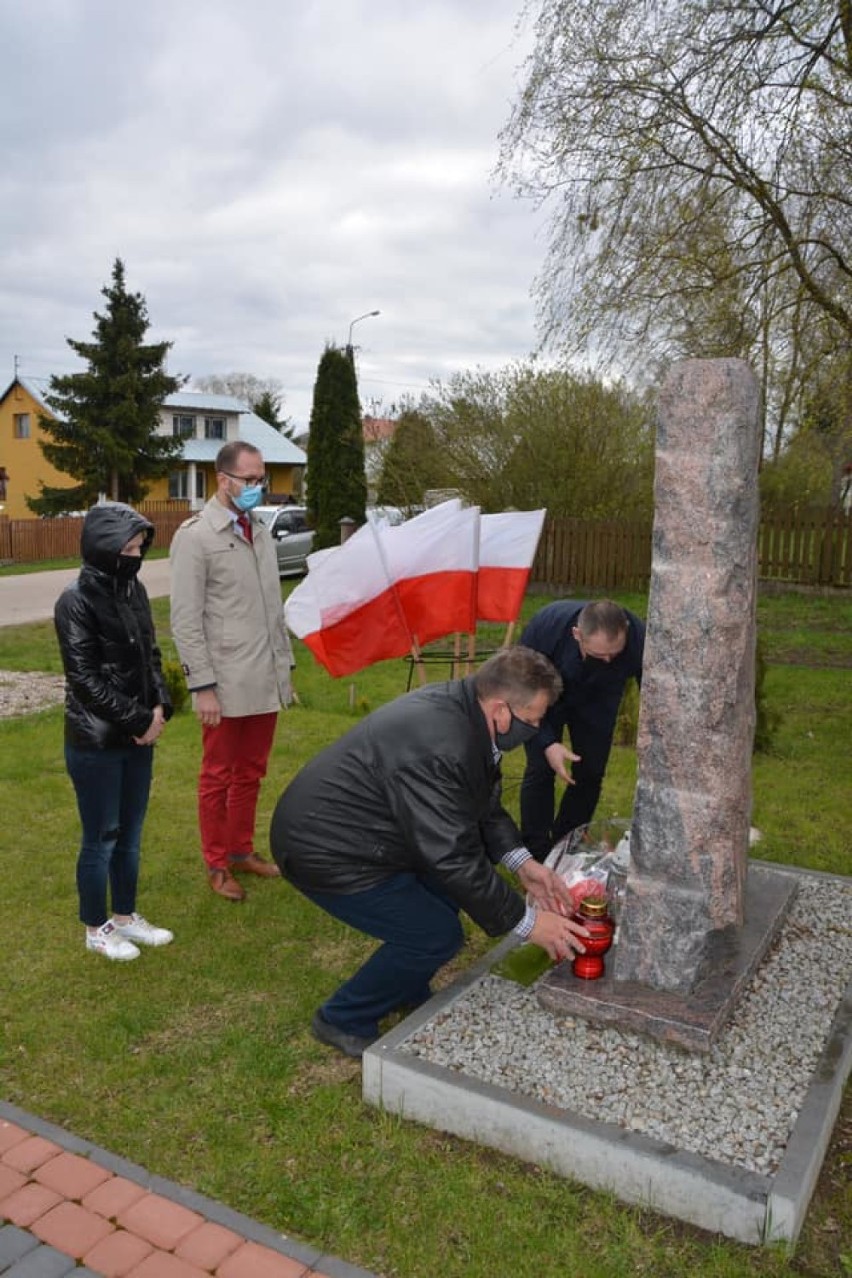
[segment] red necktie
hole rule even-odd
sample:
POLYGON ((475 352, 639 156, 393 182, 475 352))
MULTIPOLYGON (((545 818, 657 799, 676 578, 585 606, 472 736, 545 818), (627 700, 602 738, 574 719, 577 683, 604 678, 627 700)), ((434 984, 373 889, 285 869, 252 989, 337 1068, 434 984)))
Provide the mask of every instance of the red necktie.
POLYGON ((237 516, 236 522, 240 527, 246 541, 250 544, 253 542, 252 527, 249 516, 244 512, 237 516))

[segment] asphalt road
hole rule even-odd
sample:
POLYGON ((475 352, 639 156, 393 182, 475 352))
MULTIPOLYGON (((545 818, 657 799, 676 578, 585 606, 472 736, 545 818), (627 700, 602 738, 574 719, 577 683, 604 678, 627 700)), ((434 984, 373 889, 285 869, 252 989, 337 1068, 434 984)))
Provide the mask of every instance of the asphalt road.
MULTIPOLYGON (((74 568, 0 577, 0 627, 52 619, 55 602, 64 587, 76 578, 78 569, 74 568)), ((168 595, 170 587, 169 560, 164 558, 144 562, 139 576, 151 597, 168 595)))

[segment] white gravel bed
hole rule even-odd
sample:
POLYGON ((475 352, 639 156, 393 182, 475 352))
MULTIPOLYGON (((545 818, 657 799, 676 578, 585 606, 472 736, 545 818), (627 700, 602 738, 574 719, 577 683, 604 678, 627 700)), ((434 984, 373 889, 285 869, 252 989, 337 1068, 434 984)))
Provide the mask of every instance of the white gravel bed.
POLYGON ((398 1050, 475 1079, 632 1131, 646 1134, 675 1147, 758 1173, 773 1174, 778 1166, 843 994, 852 977, 852 882, 832 883, 800 876, 800 889, 780 934, 709 1053, 695 1053, 636 1034, 573 1017, 557 1018, 539 1005, 534 990, 489 974, 476 982, 449 1007, 404 1041, 398 1050))
POLYGON ((10 718, 37 712, 63 703, 65 688, 64 676, 40 672, 23 672, 0 670, 0 718, 10 718))

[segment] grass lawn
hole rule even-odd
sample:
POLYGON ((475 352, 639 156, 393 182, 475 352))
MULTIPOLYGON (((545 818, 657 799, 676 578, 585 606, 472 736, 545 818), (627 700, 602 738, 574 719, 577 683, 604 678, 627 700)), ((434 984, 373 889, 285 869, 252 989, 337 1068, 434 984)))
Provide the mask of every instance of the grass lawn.
MULTIPOLYGON (((307 1028, 315 1006, 369 951, 372 945, 310 905, 285 883, 251 881, 246 905, 231 907, 206 888, 196 830, 195 784, 200 752, 198 726, 189 712, 174 718, 157 749, 155 784, 144 839, 140 910, 177 933, 175 944, 124 966, 85 954, 73 880, 79 825, 62 758, 62 713, 58 710, 0 723, 4 877, 0 921, 5 950, 0 1047, 0 1096, 294 1236, 385 1275, 401 1278, 549 1278, 694 1275, 709 1278, 852 1275, 852 1097, 849 1092, 796 1255, 749 1249, 643 1211, 499 1154, 371 1110, 360 1099, 360 1066, 315 1043, 307 1028)), ((852 606, 844 600, 761 599, 760 627, 768 663, 767 696, 782 717, 772 752, 754 761, 754 822, 762 831, 761 858, 852 874, 849 762, 852 752, 852 606)), ((301 704, 281 717, 258 822, 260 851, 276 796, 302 763, 364 713, 407 688, 406 662, 383 663, 352 680, 331 681, 302 648, 295 677, 301 704)), ((0 628, 0 669, 60 670, 51 626, 0 628)), ((599 813, 629 814, 635 778, 634 751, 615 749, 599 813)), ((522 751, 506 760, 506 803, 516 807, 522 751)), ((153 602, 163 649, 171 656, 167 601, 153 602)), ((470 928, 469 945, 452 970, 467 964, 491 943, 470 928)), ((482 638, 480 648, 500 642, 496 627, 482 638)), ((623 602, 644 613, 644 599, 625 596, 623 602)), ((547 600, 528 598, 525 616, 547 600)), ((447 677, 447 666, 435 665, 430 677, 447 677)))

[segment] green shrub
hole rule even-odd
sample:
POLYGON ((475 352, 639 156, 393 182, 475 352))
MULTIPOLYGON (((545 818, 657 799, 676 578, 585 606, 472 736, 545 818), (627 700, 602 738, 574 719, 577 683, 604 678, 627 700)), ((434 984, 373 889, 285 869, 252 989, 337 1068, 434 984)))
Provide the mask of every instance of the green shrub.
POLYGON ((162 673, 169 692, 174 712, 177 713, 185 707, 189 699, 189 692, 181 665, 177 660, 167 659, 162 662, 162 673))

